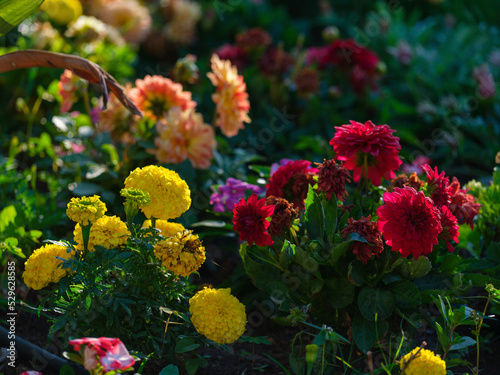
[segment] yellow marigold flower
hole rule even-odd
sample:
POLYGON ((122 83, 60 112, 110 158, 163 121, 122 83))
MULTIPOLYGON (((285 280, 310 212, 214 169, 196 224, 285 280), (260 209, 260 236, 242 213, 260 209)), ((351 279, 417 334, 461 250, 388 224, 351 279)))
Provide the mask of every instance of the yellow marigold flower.
POLYGON ((194 168, 208 169, 210 165, 213 154, 213 150, 216 146, 215 135, 212 126, 205 124, 202 115, 192 110, 183 110, 179 107, 174 107, 166 114, 164 118, 158 121, 156 125, 157 135, 155 139, 155 144, 157 148, 151 151, 160 163, 180 163, 188 158, 191 162, 194 168))
POLYGON ((230 294, 230 288, 222 289, 205 288, 194 295, 189 302, 190 306, 191 320, 194 326, 198 332, 214 342, 221 344, 229 344, 235 342, 245 332, 246 319, 245 306, 238 301, 238 299, 230 294))
POLYGON ((34 251, 25 264, 25 270, 23 274, 24 281, 27 286, 35 290, 39 290, 47 286, 51 283, 56 283, 68 273, 70 269, 63 269, 59 266, 62 262, 61 260, 56 258, 57 257, 68 259, 73 256, 73 252, 68 253, 66 247, 64 246, 53 244, 47 244, 42 247, 34 251))
POLYGON ((250 107, 246 90, 246 85, 243 80, 243 76, 239 75, 236 67, 232 65, 229 60, 221 60, 216 54, 212 54, 211 63, 212 72, 206 74, 216 88, 216 93, 211 96, 216 106, 217 118, 216 125, 220 126, 223 134, 229 137, 236 135, 240 129, 244 128, 243 122, 250 123, 251 121, 248 115, 250 107))
POLYGON ((142 112, 144 116, 155 119, 160 118, 173 107, 179 106, 184 110, 196 107, 196 102, 191 99, 191 92, 186 91, 182 91, 183 87, 178 83, 174 83, 171 79, 156 75, 146 75, 143 80, 138 79, 135 82, 136 87, 129 90, 127 94, 134 103, 142 112))
POLYGON ((446 375, 446 365, 445 361, 431 351, 426 349, 421 349, 419 353, 406 365, 412 355, 416 353, 420 349, 417 347, 409 353, 402 358, 400 362, 400 368, 404 368, 403 375, 446 375))
MULTIPOLYGON (((107 249, 115 248, 120 245, 125 244, 130 233, 125 223, 117 216, 107 216, 105 215, 94 223, 91 228, 88 246, 88 251, 93 251, 95 245, 100 245, 107 249)), ((73 232, 74 240, 77 244, 76 248, 79 250, 84 250, 83 243, 82 230, 80 224, 77 224, 73 232)))
POLYGON ((186 182, 180 178, 177 173, 163 167, 151 165, 143 168, 138 168, 131 172, 125 181, 125 188, 137 188, 149 193, 151 197, 151 204, 141 207, 142 212, 149 218, 153 217, 157 219, 167 220, 176 218, 189 209, 191 203, 190 190, 186 182))
POLYGON ((154 250, 155 255, 163 263, 161 265, 176 275, 183 276, 189 276, 193 272, 199 269, 206 259, 205 253, 205 249, 199 239, 198 235, 193 235, 191 231, 183 231, 175 234, 171 237, 157 243, 154 250))
POLYGON ((103 216, 107 209, 105 204, 101 201, 99 196, 95 195, 91 197, 72 198, 68 204, 66 212, 68 217, 72 220, 84 226, 86 226, 93 223, 103 216))
POLYGON ((40 8, 48 15, 50 19, 57 23, 61 25, 66 25, 75 20, 79 18, 82 14, 82 6, 79 0, 45 0, 40 8))
MULTIPOLYGON (((181 224, 167 221, 168 220, 156 220, 155 227, 156 225, 156 229, 160 230, 162 236, 167 237, 172 237, 179 233, 183 232, 187 229, 181 224)), ((151 220, 145 220, 142 226, 143 228, 147 228, 151 227, 151 220)))

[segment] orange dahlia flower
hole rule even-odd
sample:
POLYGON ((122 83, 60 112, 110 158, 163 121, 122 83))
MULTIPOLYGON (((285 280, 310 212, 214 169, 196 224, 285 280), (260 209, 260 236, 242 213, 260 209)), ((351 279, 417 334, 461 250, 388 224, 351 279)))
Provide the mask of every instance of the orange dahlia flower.
POLYGON ((248 115, 250 105, 243 76, 239 75, 236 67, 232 65, 229 60, 222 60, 214 53, 211 59, 212 72, 206 74, 216 88, 217 86, 217 92, 211 96, 216 105, 217 119, 216 125, 221 127, 222 133, 228 137, 235 136, 239 130, 244 128, 243 122, 250 123, 251 121, 248 115))
POLYGON ((213 150, 216 146, 215 135, 212 127, 204 123, 202 115, 191 110, 182 111, 180 107, 173 107, 164 118, 157 122, 156 128, 158 135, 155 140, 156 149, 152 151, 155 155, 158 161, 164 163, 179 163, 189 158, 194 168, 207 169, 210 165, 213 154, 213 150))
POLYGON ((174 82, 168 78, 157 75, 152 76, 148 75, 142 80, 139 79, 135 81, 136 87, 130 90, 128 94, 131 99, 138 108, 143 112, 144 116, 156 119, 161 117, 173 107, 179 106, 184 110, 196 107, 196 103, 191 98, 191 93, 182 91, 182 85, 174 82))

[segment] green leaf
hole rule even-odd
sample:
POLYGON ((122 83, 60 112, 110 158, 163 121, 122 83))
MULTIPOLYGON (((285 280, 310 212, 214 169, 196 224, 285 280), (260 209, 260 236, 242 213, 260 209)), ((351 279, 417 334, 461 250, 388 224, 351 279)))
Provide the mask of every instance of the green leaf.
POLYGON ((38 9, 41 4, 42 4, 43 0, 0 0, 0 37, 4 36, 8 32, 20 23, 31 14, 38 9))
POLYGON ((219 228, 223 228, 225 227, 232 228, 232 226, 223 221, 219 220, 205 220, 189 225, 192 227, 202 227, 219 228))
POLYGON ((348 278, 350 282, 357 286, 360 286, 364 284, 366 277, 366 268, 363 262, 362 262, 358 260, 354 260, 349 264, 348 273, 348 278))
POLYGON ((199 359, 195 357, 196 358, 190 358, 186 360, 184 364, 187 372, 190 375, 194 375, 197 371, 199 367, 199 359))
POLYGON ((319 197, 313 190, 312 186, 309 185, 309 188, 306 200, 305 205, 304 219, 307 231, 310 235, 311 239, 315 239, 321 241, 323 241, 325 219, 323 210, 323 206, 319 197))
POLYGON ((445 351, 448 346, 449 339, 446 333, 438 322, 435 322, 437 336, 440 344, 445 351))
POLYGON ((59 375, 74 375, 75 373, 73 369, 68 365, 63 365, 60 370, 59 375))
POLYGON ((334 242, 333 239, 336 232, 337 222, 337 217, 338 203, 336 197, 332 196, 330 200, 326 201, 323 206, 324 206, 325 224, 326 235, 328 243, 332 246, 334 242))
POLYGON ((486 251, 486 258, 497 263, 500 263, 500 242, 491 242, 489 246, 486 251))
POLYGON ((375 321, 375 315, 377 315, 379 319, 387 319, 392 313, 395 306, 395 301, 394 296, 391 291, 378 288, 366 287, 360 291, 358 298, 358 306, 363 317, 371 321, 375 321))
POLYGON ((86 182, 79 182, 81 183, 77 183, 74 187, 72 184, 72 191, 75 195, 80 196, 90 196, 98 193, 101 191, 101 187, 97 184, 86 182))
POLYGON ((196 349, 201 346, 199 345, 201 344, 195 343, 193 339, 189 337, 184 337, 176 343, 175 350, 176 353, 183 353, 191 351, 196 349))
POLYGON ((159 375, 179 375, 179 371, 178 367, 172 364, 165 367, 160 371, 159 375))
POLYGON ((326 280, 325 284, 326 288, 326 294, 329 298, 330 306, 333 308, 342 308, 346 307, 352 303, 354 299, 355 295, 355 286, 346 279, 342 278, 332 278, 326 280))
POLYGON ((406 278, 415 279, 421 278, 429 273, 432 268, 432 265, 427 257, 423 256, 419 256, 418 260, 411 259, 407 259, 403 261, 399 268, 399 272, 406 278))
POLYGON ((472 339, 473 338, 466 336, 462 336, 459 341, 455 344, 450 347, 450 350, 458 350, 463 349, 467 347, 472 346, 476 344, 476 340, 472 339))
POLYGON ((369 321, 360 315, 355 315, 352 325, 353 329, 353 337, 355 342, 358 347, 362 352, 367 353, 373 346, 378 339, 377 336, 377 330, 378 332, 378 337, 381 338, 388 329, 388 323, 384 320, 378 320, 377 325, 377 329, 373 321, 369 321))
POLYGON ((13 205, 9 205, 2 209, 0 213, 0 232, 4 232, 9 225, 10 224, 14 224, 17 215, 17 211, 15 206, 13 205))
POLYGON ((461 258, 457 255, 453 254, 449 254, 445 255, 441 264, 439 268, 439 271, 443 273, 452 273, 456 270, 455 269, 459 264, 461 258))
POLYGON ((405 281, 398 282, 391 285, 391 290, 394 295, 395 300, 395 304, 399 309, 406 310, 417 309, 421 302, 421 297, 420 293, 418 289, 412 282, 408 280, 403 280, 405 281))

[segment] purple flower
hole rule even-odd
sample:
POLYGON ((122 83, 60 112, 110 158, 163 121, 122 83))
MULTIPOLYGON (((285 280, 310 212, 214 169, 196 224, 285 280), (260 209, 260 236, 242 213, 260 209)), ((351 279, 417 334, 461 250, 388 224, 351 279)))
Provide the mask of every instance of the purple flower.
POLYGON ((494 97, 496 92, 494 79, 489 68, 487 64, 482 64, 484 65, 478 66, 473 68, 473 76, 478 84, 478 90, 477 88, 478 94, 480 99, 488 99, 494 97))
POLYGON ((403 173, 410 174, 414 172, 418 174, 419 175, 423 173, 422 165, 429 164, 431 163, 431 159, 426 156, 422 155, 418 155, 411 164, 403 164, 401 170, 403 173))
POLYGON ((255 193, 260 194, 264 189, 264 187, 260 187, 256 185, 251 184, 230 177, 226 180, 226 184, 218 186, 218 191, 213 193, 210 198, 210 204, 214 205, 213 210, 216 212, 232 211, 235 205, 240 199, 245 197, 245 191, 249 190, 255 193))

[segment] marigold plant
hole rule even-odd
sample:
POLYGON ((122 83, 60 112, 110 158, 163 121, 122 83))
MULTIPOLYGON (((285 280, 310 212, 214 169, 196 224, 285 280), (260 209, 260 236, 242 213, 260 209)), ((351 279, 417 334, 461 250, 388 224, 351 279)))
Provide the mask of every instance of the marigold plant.
POLYGON ((148 193, 151 197, 151 203, 140 210, 145 214, 147 218, 153 218, 166 220, 176 218, 189 209, 191 203, 190 190, 186 182, 180 178, 177 173, 163 167, 155 166, 151 165, 143 168, 138 168, 131 172, 125 181, 125 188, 138 188, 148 193))
POLYGON ((46 287, 51 283, 56 283, 66 275, 69 271, 60 267, 63 262, 62 260, 57 258, 69 259, 73 254, 73 252, 68 253, 67 247, 54 244, 47 244, 34 251, 25 264, 25 270, 23 274, 24 281, 27 286, 35 290, 39 290, 46 287))
MULTIPOLYGON (((168 220, 156 220, 155 227, 159 230, 161 235, 165 237, 172 237, 177 234, 185 231, 185 227, 181 224, 167 221, 168 220)), ((151 220, 145 220, 141 227, 146 228, 151 227, 152 223, 151 220)))
POLYGON ((238 301, 238 299, 230 294, 231 290, 229 288, 223 289, 215 289, 206 287, 197 293, 189 301, 191 317, 192 322, 198 332, 214 342, 221 344, 229 344, 235 342, 245 332, 246 319, 245 306, 238 301))
POLYGON ((73 221, 83 226, 87 226, 95 222, 104 215, 107 210, 106 205, 101 201, 99 196, 95 195, 91 197, 72 198, 68 204, 66 212, 67 216, 73 221))
POLYGON ((403 357, 400 362, 400 366, 403 370, 402 375, 446 375, 446 365, 445 361, 431 351, 426 349, 416 348, 403 357))
MULTIPOLYGON (((126 225, 118 216, 109 216, 105 215, 95 222, 91 227, 88 245, 88 250, 93 251, 95 245, 99 245, 107 249, 115 248, 126 243, 127 241, 127 237, 131 235, 126 225)), ((74 240, 77 244, 76 248, 80 251, 84 249, 82 232, 80 224, 76 224, 75 228, 73 232, 74 240)))
POLYGON ((165 240, 158 242, 155 247, 154 252, 157 258, 161 261, 163 266, 174 274, 177 275, 186 277, 195 271, 199 269, 206 259, 204 247, 199 239, 198 235, 192 234, 192 231, 185 231, 176 234, 165 240))

